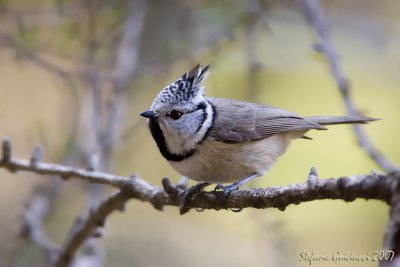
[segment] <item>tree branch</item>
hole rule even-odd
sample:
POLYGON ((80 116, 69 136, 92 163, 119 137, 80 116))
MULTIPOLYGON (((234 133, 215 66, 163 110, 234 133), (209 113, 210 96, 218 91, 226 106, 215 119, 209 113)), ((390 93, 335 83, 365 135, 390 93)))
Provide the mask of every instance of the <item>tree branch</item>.
MULTIPOLYGON (((151 203, 156 209, 162 210, 165 205, 180 206, 180 199, 185 189, 182 183, 174 187, 166 177, 162 182, 164 188, 157 187, 136 176, 126 177, 88 170, 47 163, 35 162, 13 158, 11 142, 5 139, 2 145, 2 158, 0 162, 0 167, 13 172, 26 171, 36 174, 75 178, 92 183, 111 185, 119 190, 114 194, 76 222, 70 233, 69 238, 59 253, 54 266, 68 266, 77 250, 88 237, 97 236, 96 229, 104 226, 105 220, 109 214, 116 210, 124 210, 125 203, 130 199, 136 199, 151 203)), ((259 209, 272 208, 277 208, 283 211, 288 205, 323 199, 339 199, 349 202, 359 198, 381 200, 388 204, 393 203, 394 193, 399 187, 400 173, 396 172, 383 175, 374 173, 355 176, 341 177, 337 179, 319 179, 314 168, 312 168, 306 182, 302 183, 283 186, 242 190, 232 192, 226 201, 220 202, 222 192, 216 191, 197 193, 187 201, 188 208, 209 209, 219 210, 224 209, 239 210, 250 207, 259 209)))
MULTIPOLYGON (((0 163, 0 167, 5 168, 12 172, 22 171, 26 171, 42 175, 52 175, 61 177, 63 179, 67 179, 71 177, 78 178, 93 183, 110 185, 116 187, 120 187, 121 185, 126 179, 125 177, 94 171, 76 168, 55 164, 43 163, 39 162, 35 164, 31 164, 30 160, 13 159, 7 160, 4 157, 0 163)), ((3 144, 3 150, 4 148, 4 142, 3 144)))
POLYGON ((103 202, 96 208, 91 209, 89 213, 85 217, 87 218, 81 218, 77 219, 71 231, 68 235, 69 238, 61 250, 61 253, 58 257, 53 266, 56 267, 67 267, 72 261, 75 254, 82 244, 90 237, 100 237, 100 235, 94 231, 99 227, 104 227, 106 218, 115 210, 123 210, 126 202, 131 198, 122 191, 118 191, 120 192, 115 193, 103 202))
POLYGON ((22 237, 27 237, 40 248, 46 257, 49 263, 50 262, 55 259, 56 253, 58 250, 57 246, 48 238, 43 229, 43 221, 45 216, 46 216, 51 205, 50 198, 53 198, 48 194, 52 194, 46 189, 41 187, 36 190, 33 198, 28 205, 25 210, 23 214, 23 220, 20 232, 22 237))
MULTIPOLYGON (((322 51, 325 55, 329 63, 332 74, 340 90, 343 101, 348 114, 354 116, 359 115, 350 93, 350 85, 338 61, 338 57, 330 37, 328 29, 328 24, 323 10, 320 4, 319 0, 303 0, 306 12, 320 38, 322 51)), ((387 172, 396 171, 400 170, 398 166, 393 163, 375 147, 361 126, 354 123, 352 126, 359 144, 378 165, 387 172)))
MULTIPOLYGON (((379 174, 375 173, 353 176, 347 176, 336 179, 318 179, 315 172, 311 172, 309 179, 304 183, 265 188, 241 190, 233 192, 224 204, 217 198, 223 193, 218 191, 202 192, 189 199, 188 206, 192 208, 215 209, 213 210, 246 208, 251 207, 260 209, 269 208, 276 208, 283 210, 289 205, 321 199, 341 199, 345 201, 352 201, 358 198, 381 200, 389 204, 392 197, 394 184, 400 173, 379 174)), ((137 176, 126 177, 105 173, 47 163, 37 163, 32 166, 28 160, 15 159, 4 154, 4 152, 11 151, 11 142, 6 140, 3 144, 3 157, 0 163, 0 167, 14 172, 21 171, 26 171, 38 174, 75 178, 92 183, 109 185, 119 189, 131 198, 135 198, 150 203, 160 211, 164 205, 180 206, 178 197, 184 189, 181 185, 174 188, 165 177, 163 183, 164 189, 150 184, 137 176)))

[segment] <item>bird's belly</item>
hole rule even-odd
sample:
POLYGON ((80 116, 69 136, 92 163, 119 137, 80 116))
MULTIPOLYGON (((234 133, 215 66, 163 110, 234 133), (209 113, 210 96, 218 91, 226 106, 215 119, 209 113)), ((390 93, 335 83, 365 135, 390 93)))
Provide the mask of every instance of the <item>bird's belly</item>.
POLYGON ((238 181, 254 173, 263 173, 269 169, 280 155, 285 151, 290 139, 282 135, 275 135, 268 138, 257 141, 244 143, 232 144, 224 143, 213 140, 207 140, 203 142, 194 155, 189 158, 179 162, 169 161, 173 168, 183 175, 193 180, 200 181, 204 181, 212 183, 230 183, 238 181))

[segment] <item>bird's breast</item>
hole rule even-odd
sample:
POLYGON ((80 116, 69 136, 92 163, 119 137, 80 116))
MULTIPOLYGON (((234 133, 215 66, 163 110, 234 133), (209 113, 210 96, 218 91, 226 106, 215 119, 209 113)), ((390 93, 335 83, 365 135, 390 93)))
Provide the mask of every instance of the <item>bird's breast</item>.
POLYGON ((256 172, 262 173, 269 169, 280 155, 286 150, 290 139, 283 135, 275 135, 268 138, 257 141, 241 143, 224 143, 210 139, 205 140, 197 149, 195 153, 190 157, 178 162, 174 161, 169 161, 173 168, 183 175, 193 180, 200 181, 204 181, 212 183, 229 183, 238 181, 256 172))

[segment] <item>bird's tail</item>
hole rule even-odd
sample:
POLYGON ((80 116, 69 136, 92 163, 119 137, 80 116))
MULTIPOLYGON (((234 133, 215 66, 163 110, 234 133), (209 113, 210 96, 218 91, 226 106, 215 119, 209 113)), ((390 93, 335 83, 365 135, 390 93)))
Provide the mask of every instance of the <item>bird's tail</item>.
POLYGON ((311 117, 306 117, 306 119, 312 122, 322 125, 326 125, 345 124, 365 124, 371 121, 375 121, 380 119, 360 116, 309 116, 311 117))

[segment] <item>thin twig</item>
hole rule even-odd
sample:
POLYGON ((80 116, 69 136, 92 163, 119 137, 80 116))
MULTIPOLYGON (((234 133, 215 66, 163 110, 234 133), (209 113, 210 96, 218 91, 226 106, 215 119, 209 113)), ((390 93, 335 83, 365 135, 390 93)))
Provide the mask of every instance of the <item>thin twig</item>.
MULTIPOLYGON (((45 233, 43 227, 42 223, 49 210, 51 203, 50 198, 53 198, 50 191, 45 188, 40 187, 36 191, 33 197, 26 208, 25 212, 23 214, 23 221, 21 227, 21 237, 27 237, 39 247, 43 252, 49 262, 55 259, 58 251, 58 247, 53 243, 45 233)), ((53 180, 54 182, 57 180, 53 180)))
MULTIPOLYGON (((45 233, 43 227, 43 222, 51 207, 54 197, 60 186, 59 180, 52 179, 50 186, 39 186, 34 192, 32 198, 27 205, 22 217, 23 220, 20 229, 21 237, 27 237, 41 249, 49 262, 53 261, 58 249, 56 246, 45 233)), ((40 162, 42 155, 42 151, 41 146, 36 146, 31 156, 30 163, 33 166, 40 162)), ((9 157, 8 160, 11 160, 12 152, 11 142, 8 140, 3 142, 3 155, 9 153, 9 157), (6 147, 8 151, 4 151, 6 147)), ((7 160, 7 156, 3 156, 3 160, 7 160)))
MULTIPOLYGON (((86 92, 87 100, 83 105, 92 106, 91 117, 81 116, 92 121, 82 123, 85 133, 84 138, 80 138, 82 143, 93 144, 84 151, 85 158, 89 158, 89 169, 93 171, 108 171, 109 162, 99 162, 103 159, 102 150, 102 119, 104 116, 102 105, 104 93, 102 87, 99 70, 95 60, 100 47, 99 41, 96 37, 99 29, 97 17, 99 12, 98 2, 92 1, 85 1, 84 6, 87 22, 85 31, 87 37, 85 41, 86 45, 85 76, 87 85, 90 89, 89 92, 86 92)), ((104 255, 103 250, 103 245, 101 240, 92 238, 88 236, 83 244, 80 255, 74 259, 74 265, 78 266, 81 261, 93 260, 103 266, 104 255)), ((99 205, 103 191, 103 185, 91 184, 86 187, 86 205, 84 215, 90 210, 99 205)), ((70 252, 71 244, 77 237, 75 235, 79 233, 78 229, 81 224, 73 224, 67 236, 65 242, 58 258, 58 262, 70 252)), ((76 248, 72 255, 74 255, 77 249, 76 248)), ((97 231, 94 228, 93 232, 97 231)))
POLYGON ((265 21, 265 15, 263 10, 260 4, 259 0, 252 0, 247 2, 247 21, 244 32, 246 36, 245 41, 245 46, 246 58, 248 70, 248 97, 251 101, 255 101, 257 95, 258 89, 257 78, 257 74, 263 67, 259 60, 257 53, 257 37, 256 32, 257 26, 261 23, 265 21))
POLYGON ((53 266, 56 267, 67 267, 72 261, 75 254, 80 247, 87 239, 95 234, 95 229, 99 227, 104 227, 105 221, 108 216, 115 210, 121 210, 125 203, 131 198, 122 191, 119 191, 111 196, 106 200, 100 204, 97 208, 92 209, 86 217, 76 221, 74 226, 72 230, 73 232, 68 235, 69 238, 61 250, 61 254, 59 255, 57 260, 53 266))
POLYGON ((126 177, 119 176, 101 172, 93 171, 54 164, 44 163, 39 163, 32 165, 29 160, 12 159, 9 161, 4 160, 0 162, 0 167, 5 168, 13 172, 18 171, 26 171, 42 175, 51 175, 58 176, 64 179, 67 179, 72 177, 81 179, 91 183, 110 185, 116 187, 122 187, 121 183, 128 181, 126 177))
POLYGON ((18 56, 22 56, 27 59, 34 63, 39 67, 51 73, 63 78, 71 78, 72 76, 72 72, 68 71, 53 63, 49 61, 47 61, 38 55, 27 49, 26 49, 20 44, 12 38, 13 37, 8 34, 3 32, 0 32, 0 40, 4 42, 8 47, 13 48, 16 52, 18 56))
POLYGON ((117 52, 117 56, 116 65, 113 74, 113 87, 112 98, 110 99, 109 112, 105 126, 104 137, 102 148, 102 153, 109 158, 111 154, 114 140, 116 140, 115 135, 118 124, 120 121, 120 117, 123 112, 125 98, 129 83, 136 72, 140 46, 141 42, 141 36, 143 31, 147 4, 145 0, 131 0, 128 6, 128 14, 125 22, 123 26, 123 36, 117 52))
MULTIPOLYGON (((384 239, 384 249, 396 253, 393 261, 381 261, 379 266, 397 266, 399 261, 400 249, 400 245, 399 241, 400 235, 400 186, 399 167, 395 165, 375 147, 362 128, 358 125, 353 125, 352 127, 360 145, 379 166, 387 172, 391 172, 394 178, 393 183, 393 188, 398 188, 392 194, 391 200, 387 203, 391 205, 390 216, 384 239)), ((348 114, 351 115, 359 115, 350 94, 350 85, 338 61, 337 54, 333 46, 328 30, 327 20, 323 10, 320 4, 319 0, 304 0, 304 2, 308 16, 313 24, 321 40, 321 45, 322 51, 328 59, 333 77, 334 77, 339 89, 348 114)))
MULTIPOLYGON (((348 114, 354 116, 359 114, 350 93, 350 85, 339 63, 338 57, 330 37, 328 29, 328 22, 321 6, 319 0, 303 0, 306 11, 319 36, 321 41, 322 51, 328 60, 332 74, 340 90, 342 98, 348 114)), ((400 170, 398 166, 393 163, 375 147, 361 126, 353 123, 352 127, 360 145, 377 164, 383 169, 388 172, 400 170)))
MULTIPOLYGON (((92 123, 94 130, 87 129, 88 133, 93 134, 96 141, 88 153, 90 155, 97 154, 99 163, 96 169, 92 164, 91 170, 109 171, 111 158, 115 141, 120 139, 114 137, 120 128, 120 117, 123 112, 125 98, 129 82, 132 78, 136 69, 137 61, 139 50, 140 38, 143 28, 146 3, 142 0, 132 0, 128 5, 129 9, 123 25, 123 33, 122 40, 118 48, 116 64, 113 74, 113 89, 109 98, 105 102, 103 98, 106 94, 103 91, 100 82, 100 76, 94 62, 97 50, 99 45, 95 38, 97 29, 96 18, 96 7, 90 2, 86 3, 86 8, 88 15, 88 29, 87 70, 86 75, 88 84, 91 89, 91 103, 93 107, 92 116, 92 123), (105 107, 101 106, 105 103, 105 107)), ((59 261, 65 262, 65 258, 71 258, 69 254, 74 255, 78 246, 74 246, 79 238, 80 232, 75 229, 77 225, 74 225, 68 235, 67 240, 61 252, 59 261)), ((102 256, 100 249, 101 243, 88 237, 82 248, 86 257, 91 255, 91 259, 101 262, 102 256)), ((87 209, 91 209, 98 205, 104 187, 92 183, 88 188, 87 197, 87 209)), ((80 257, 73 262, 79 262, 80 257)), ((92 125, 88 123, 82 126, 92 125)))

